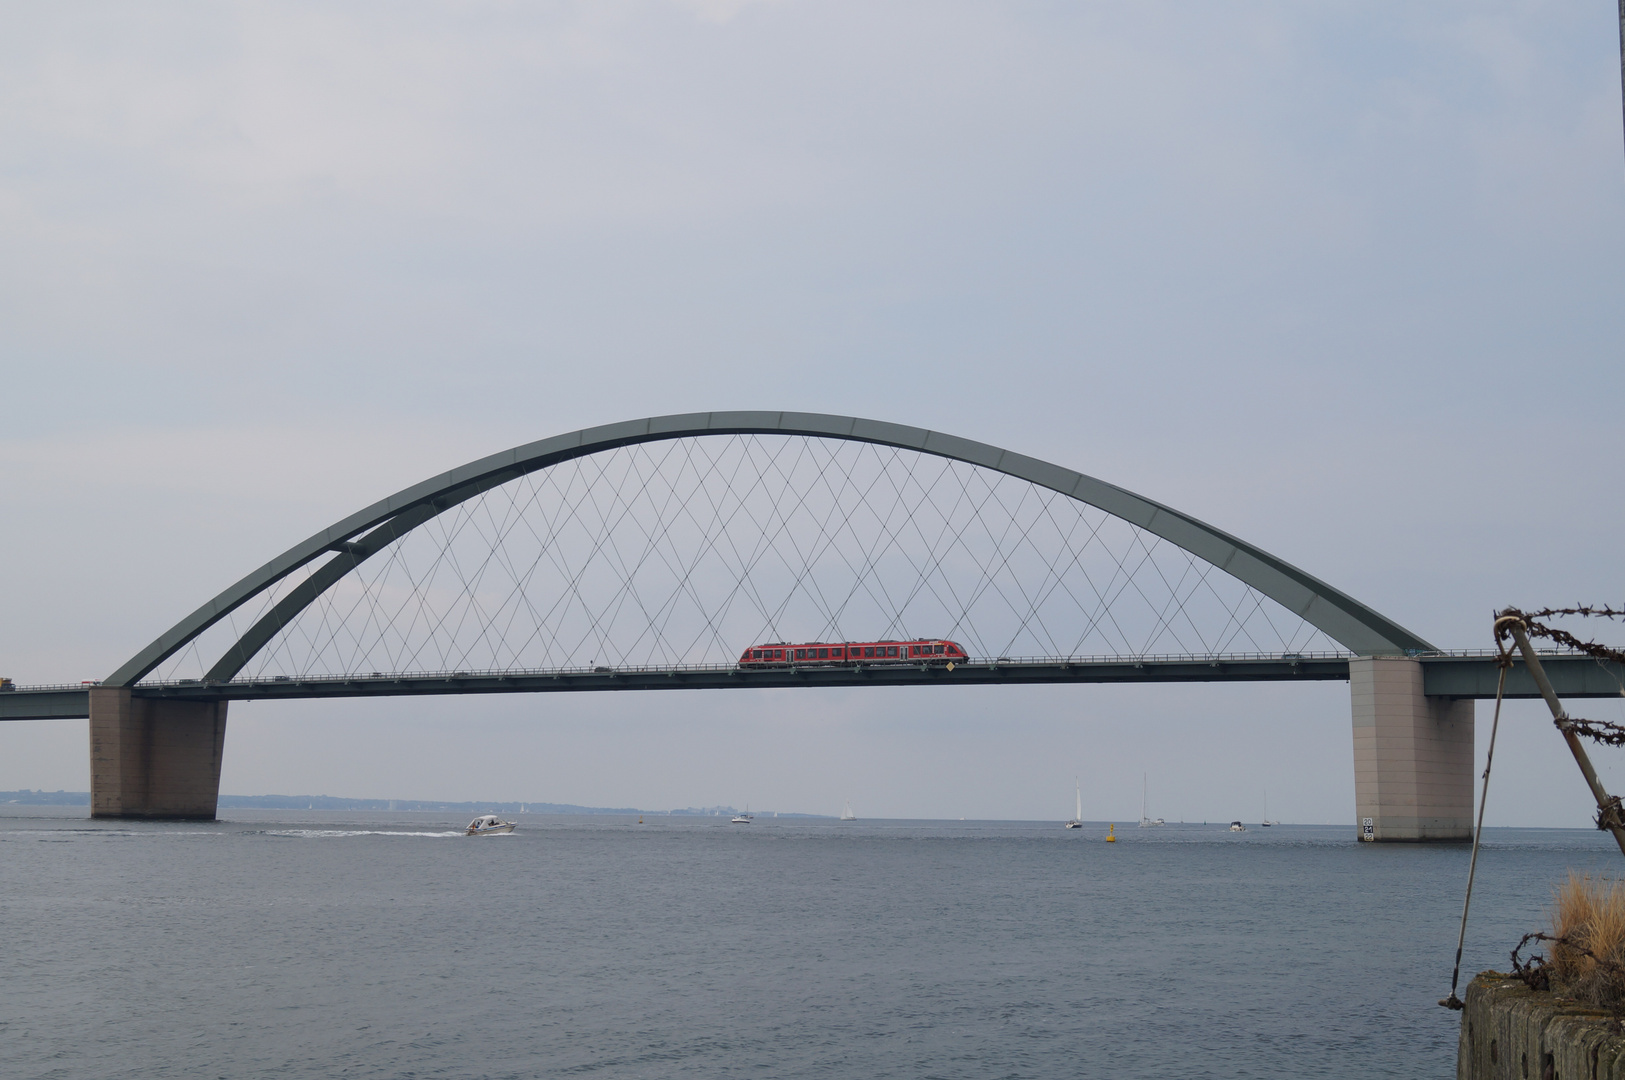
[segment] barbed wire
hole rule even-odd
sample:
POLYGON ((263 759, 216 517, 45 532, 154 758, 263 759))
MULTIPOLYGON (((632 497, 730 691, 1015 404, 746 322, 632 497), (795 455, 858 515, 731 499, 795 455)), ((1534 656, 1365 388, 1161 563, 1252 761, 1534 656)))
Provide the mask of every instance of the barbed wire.
MULTIPOLYGON (((1625 663, 1625 652, 1594 642, 1585 641, 1562 629, 1545 624, 1539 620, 1559 616, 1572 616, 1617 619, 1625 619, 1625 609, 1615 609, 1610 606, 1593 607, 1586 604, 1568 608, 1547 608, 1526 612, 1514 607, 1509 607, 1497 613, 1497 619, 1516 618, 1522 622, 1529 636, 1547 639, 1560 646, 1578 651, 1595 658, 1625 663)), ((1510 630, 1497 624, 1495 634, 1498 646, 1504 645, 1510 638, 1510 630)))
MULTIPOLYGON (((1560 616, 1625 619, 1625 609, 1616 609, 1610 606, 1578 605, 1566 608, 1545 608, 1527 612, 1514 607, 1509 607, 1497 613, 1495 636, 1500 666, 1508 667, 1512 662, 1510 629, 1499 620, 1510 619, 1520 620, 1529 636, 1540 637, 1598 660, 1625 664, 1625 652, 1596 642, 1585 641, 1562 629, 1548 625, 1540 620, 1560 616)), ((1604 721, 1593 721, 1577 717, 1566 717, 1566 730, 1602 745, 1618 747, 1625 746, 1625 725, 1604 721)), ((1565 728, 1565 722, 1555 721, 1561 730, 1565 728)))
MULTIPOLYGON (((1498 721, 1505 679, 1514 661, 1514 626, 1521 626, 1527 637, 1539 637, 1597 660, 1625 664, 1625 652, 1594 642, 1583 641, 1566 631, 1548 625, 1540 620, 1563 616, 1617 619, 1625 618, 1625 610, 1606 606, 1577 605, 1569 608, 1547 608, 1526 612, 1512 606, 1496 613, 1494 632, 1500 678, 1496 700, 1498 721)), ((1532 941, 1549 942, 1588 958, 1617 978, 1625 979, 1625 965, 1597 954, 1567 937, 1530 931, 1521 938, 1510 954, 1514 977, 1536 992, 1551 990, 1551 964, 1544 955, 1534 953, 1526 963, 1520 960, 1520 952, 1532 941)), ((1625 725, 1570 717, 1553 701, 1554 725, 1565 735, 1583 736, 1603 745, 1625 746, 1625 725)), ((1625 825, 1625 805, 1618 796, 1606 797, 1593 778, 1600 806, 1595 821, 1598 829, 1616 829, 1625 825)), ((1625 1032, 1625 1001, 1615 1000, 1608 1006, 1613 1015, 1609 1027, 1614 1034, 1625 1032)), ((1438 1004, 1458 1011, 1465 1006, 1455 992, 1456 981, 1453 977, 1451 994, 1438 1004)), ((1468 904, 1472 893, 1472 873, 1470 869, 1460 935, 1465 936, 1468 904)), ((1580 747, 1570 742, 1575 755, 1590 778, 1589 766, 1580 747)), ((1482 802, 1474 842, 1475 863, 1482 823, 1482 802)), ((1461 963, 1461 941, 1458 937, 1457 974, 1461 963)), ((1483 778, 1487 789, 1490 768, 1487 762, 1483 778)), ((1522 648, 1529 648, 1528 638, 1520 638, 1522 648)))
MULTIPOLYGON (((1511 952, 1512 974, 1532 990, 1546 991, 1551 989, 1551 964, 1543 954, 1532 954, 1527 963, 1521 963, 1518 955, 1530 941, 1542 941, 1567 948, 1582 956, 1587 957, 1600 967, 1617 976, 1625 977, 1625 967, 1578 944, 1568 937, 1537 932, 1525 933, 1511 952)), ((1614 1015, 1612 1023, 1616 1034, 1621 1030, 1621 1018, 1625 1016, 1625 1001, 1615 1003, 1610 1007, 1614 1015)))

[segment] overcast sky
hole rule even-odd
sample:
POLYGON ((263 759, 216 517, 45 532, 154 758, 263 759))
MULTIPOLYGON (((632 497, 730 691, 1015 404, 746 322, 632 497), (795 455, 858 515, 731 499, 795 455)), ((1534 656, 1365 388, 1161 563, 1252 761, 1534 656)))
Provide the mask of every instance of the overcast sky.
MULTIPOLYGON (((939 429, 1058 462, 1183 509, 1305 568, 1444 647, 1486 647, 1494 607, 1623 598, 1620 415, 1625 398, 1625 175, 1614 3, 1026 3, 653 2, 369 4, 13 4, 0 9, 0 673, 25 683, 99 678, 223 586, 319 528, 392 491, 491 451, 597 423, 677 411, 747 408, 830 411, 939 429)), ((1079 775, 1089 818, 1135 818, 1146 773, 1155 815, 1202 820, 1270 815, 1294 822, 1354 820, 1347 686, 1311 685, 594 695, 232 705, 222 791, 667 806, 722 804, 868 816, 1063 818, 1079 775)), ((1510 706, 1492 822, 1584 825, 1588 801, 1561 743, 1534 707, 1510 706)), ((87 788, 85 723, 0 724, 0 788, 87 788)), ((1587 716, 1625 720, 1625 700, 1586 703, 1587 716)))

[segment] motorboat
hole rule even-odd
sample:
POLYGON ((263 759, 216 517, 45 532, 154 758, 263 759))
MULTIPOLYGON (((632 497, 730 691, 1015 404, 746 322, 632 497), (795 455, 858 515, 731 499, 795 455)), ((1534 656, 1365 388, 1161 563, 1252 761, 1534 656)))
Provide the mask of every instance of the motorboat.
POLYGON ((737 814, 730 819, 732 824, 750 824, 753 820, 753 816, 748 812, 748 805, 745 812, 737 814))
POLYGON ((1242 832, 1247 830, 1240 820, 1230 822, 1229 830, 1233 832, 1242 832))
POLYGON ((482 815, 474 819, 466 828, 465 835, 473 836, 494 835, 511 833, 517 828, 517 823, 505 821, 495 815, 482 815))
POLYGON ((1081 829, 1082 825, 1081 816, 1081 788, 1075 776, 1075 793, 1076 801, 1074 818, 1064 823, 1064 827, 1068 829, 1081 829))

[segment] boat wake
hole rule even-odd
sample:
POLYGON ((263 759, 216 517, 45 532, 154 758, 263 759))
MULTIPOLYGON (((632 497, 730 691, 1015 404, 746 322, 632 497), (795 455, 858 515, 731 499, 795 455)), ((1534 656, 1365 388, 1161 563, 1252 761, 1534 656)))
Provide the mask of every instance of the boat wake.
POLYGON ((292 838, 312 838, 319 839, 370 836, 429 838, 459 837, 464 834, 460 831, 416 831, 382 830, 326 829, 286 829, 282 830, 262 830, 261 835, 292 838))

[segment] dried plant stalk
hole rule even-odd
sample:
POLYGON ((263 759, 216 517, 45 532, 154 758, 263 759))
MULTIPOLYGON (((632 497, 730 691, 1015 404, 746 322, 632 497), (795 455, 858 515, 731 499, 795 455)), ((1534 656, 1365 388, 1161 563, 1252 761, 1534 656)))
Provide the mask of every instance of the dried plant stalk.
POLYGON ((1560 993, 1600 1007, 1614 1008, 1625 1002, 1625 884, 1571 872, 1566 882, 1555 890, 1551 916, 1554 937, 1562 940, 1551 942, 1550 975, 1553 988, 1560 993))

